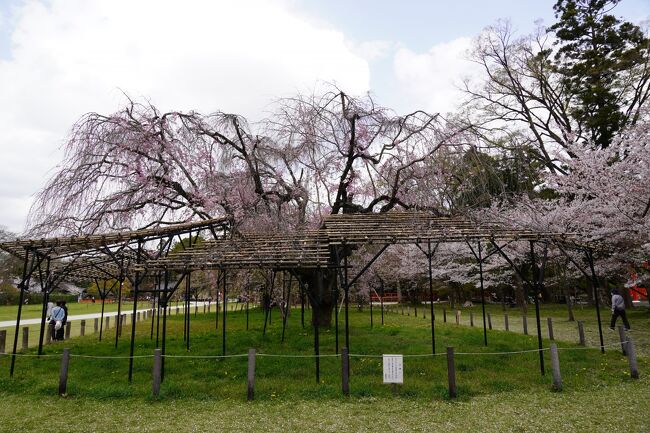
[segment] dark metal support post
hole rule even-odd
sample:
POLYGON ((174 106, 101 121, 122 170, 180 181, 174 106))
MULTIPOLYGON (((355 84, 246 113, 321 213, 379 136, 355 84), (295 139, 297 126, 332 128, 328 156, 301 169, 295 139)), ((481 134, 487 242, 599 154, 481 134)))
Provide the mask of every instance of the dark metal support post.
POLYGON ((431 243, 432 242, 428 241, 427 246, 427 255, 428 265, 429 291, 430 313, 432 352, 435 356, 436 353, 435 342, 435 323, 433 291, 432 264, 433 252, 431 247, 431 243))
POLYGON ((480 241, 478 243, 478 248, 477 255, 478 253, 479 270, 480 284, 481 298, 482 310, 483 322, 484 344, 486 346, 488 345, 487 336, 486 312, 485 309, 485 296, 483 274, 483 266, 482 247, 480 241))
POLYGON ((159 310, 161 307, 163 311, 162 330, 162 344, 161 351, 162 355, 161 376, 161 382, 164 381, 165 371, 165 365, 166 343, 166 335, 167 313, 168 309, 167 306, 168 296, 167 296, 169 281, 169 272, 165 269, 164 276, 164 291, 162 295, 162 305, 159 306, 159 310))
POLYGON ((533 286, 535 301, 536 319, 537 329, 538 345, 540 365, 540 371, 542 375, 545 375, 544 357, 542 352, 543 346, 541 331, 540 309, 539 302, 539 297, 540 293, 539 286, 542 281, 539 281, 541 274, 537 266, 535 257, 534 246, 534 241, 530 241, 530 248, 532 272, 533 286))
POLYGON ((593 252, 589 250, 587 252, 587 256, 590 268, 592 281, 593 292, 595 303, 597 315, 600 345, 601 353, 605 353, 603 337, 601 316, 600 312, 599 297, 599 290, 598 292, 599 285, 597 277, 595 271, 593 259, 593 252))
POLYGON ((16 323, 13 347, 12 352, 12 356, 10 368, 10 376, 13 377, 15 366, 16 352, 17 354, 18 337, 20 329, 20 322, 22 311, 22 306, 24 302, 24 293, 29 283, 28 272, 29 254, 29 250, 26 249, 23 270, 22 277, 20 285, 20 293, 18 309, 16 323))
POLYGON ((45 281, 42 281, 42 275, 41 278, 42 290, 43 298, 41 318, 39 333, 38 356, 42 355, 43 347, 43 343, 46 325, 47 305, 49 301, 50 281, 50 259, 48 256, 47 260, 47 264, 45 276, 45 281))
POLYGON ((345 252, 344 261, 344 281, 345 311, 345 346, 348 350, 350 349, 349 338, 349 295, 348 272, 348 257, 347 252, 345 252))
POLYGON ((335 278, 334 286, 335 292, 335 297, 334 295, 335 301, 334 309, 335 315, 335 353, 338 354, 339 352, 339 300, 340 296, 339 283, 338 279, 335 278))
POLYGON ((186 279, 186 291, 188 295, 188 308, 186 316, 186 350, 190 350, 190 324, 189 303, 189 299, 191 287, 191 272, 187 274, 186 279))
POLYGON ((384 284, 382 280, 380 288, 381 290, 380 304, 381 306, 381 321, 382 327, 384 324, 384 284))
POLYGON ((123 280, 123 276, 120 276, 119 280, 118 295, 118 312, 116 317, 115 340, 115 348, 117 348, 118 344, 119 337, 121 333, 122 320, 121 319, 121 304, 122 294, 123 280))
MULTIPOLYGON (((130 348, 128 381, 131 382, 133 373, 133 360, 135 344, 136 326, 137 322, 136 318, 137 310, 137 302, 139 293, 140 277, 139 271, 135 271, 134 276, 133 287, 134 291, 133 296, 133 309, 132 311, 130 348)), ((136 254, 136 264, 140 263, 142 252, 142 244, 140 240, 138 243, 138 248, 136 254)), ((124 271, 122 268, 121 273, 122 280, 124 271)))
POLYGON ((299 286, 300 290, 301 310, 301 321, 302 327, 304 330, 305 324, 304 320, 305 306, 305 302, 304 287, 301 279, 298 279, 299 286))
POLYGON ((314 328, 314 348, 315 358, 316 380, 317 384, 321 383, 320 382, 320 360, 319 323, 319 311, 322 294, 322 275, 319 269, 316 276, 317 286, 317 295, 314 301, 314 308, 312 308, 312 320, 314 328))
POLYGON ((290 304, 291 300, 291 288, 292 280, 290 276, 287 291, 287 295, 283 320, 282 337, 282 343, 283 341, 284 343, 286 326, 289 313, 291 306, 290 304))
POLYGON ((223 309, 222 332, 222 355, 226 355, 226 324, 227 302, 227 275, 225 269, 223 272, 223 309))
POLYGON ((99 337, 99 341, 103 340, 102 339, 103 327, 104 322, 104 318, 105 300, 106 294, 103 295, 102 296, 100 292, 101 298, 101 307, 100 324, 99 337))

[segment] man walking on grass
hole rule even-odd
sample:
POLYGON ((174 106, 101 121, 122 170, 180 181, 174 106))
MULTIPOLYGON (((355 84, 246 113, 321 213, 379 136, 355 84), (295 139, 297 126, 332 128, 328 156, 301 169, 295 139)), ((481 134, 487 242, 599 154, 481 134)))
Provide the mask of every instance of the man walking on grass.
POLYGON ((624 300, 617 289, 613 289, 611 293, 612 295, 612 316, 610 325, 610 329, 614 330, 617 319, 619 316, 621 317, 626 330, 630 330, 630 326, 628 320, 626 316, 625 305, 624 300))

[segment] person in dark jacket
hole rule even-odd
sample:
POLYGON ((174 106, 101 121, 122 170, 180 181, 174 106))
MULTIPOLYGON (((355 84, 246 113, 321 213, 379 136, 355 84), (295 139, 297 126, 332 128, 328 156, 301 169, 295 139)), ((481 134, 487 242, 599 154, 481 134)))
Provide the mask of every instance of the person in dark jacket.
POLYGON ((617 319, 619 316, 621 317, 626 330, 630 330, 630 326, 628 320, 626 316, 625 305, 624 300, 617 289, 613 289, 611 293, 612 295, 612 316, 610 325, 610 329, 614 330, 617 319))
MULTIPOLYGON (((68 308, 64 299, 61 303, 61 307, 63 308, 65 316, 64 314, 64 316, 62 329, 64 330, 66 326, 68 318, 68 308)), ((61 340, 63 340, 63 334, 61 340)))

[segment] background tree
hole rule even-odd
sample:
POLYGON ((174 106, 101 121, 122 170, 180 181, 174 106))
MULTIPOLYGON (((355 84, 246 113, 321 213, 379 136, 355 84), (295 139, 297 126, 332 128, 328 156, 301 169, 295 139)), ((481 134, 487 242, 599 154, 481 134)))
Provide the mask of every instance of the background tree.
POLYGON ((576 96, 570 112, 572 116, 585 131, 590 142, 601 147, 607 147, 617 132, 629 123, 634 124, 639 119, 640 111, 650 95, 650 67, 649 63, 650 41, 638 26, 626 21, 622 21, 610 13, 621 0, 558 0, 554 7, 557 22, 548 29, 557 37, 553 65, 561 76, 567 92, 576 96))
POLYGON ((566 173, 557 158, 567 153, 569 144, 576 141, 590 142, 594 145, 606 146, 618 130, 637 121, 650 93, 650 44, 638 26, 617 19, 608 12, 620 1, 600 0, 559 0, 554 7, 559 21, 548 29, 540 27, 531 35, 517 38, 508 22, 501 22, 486 29, 476 40, 470 58, 484 70, 484 78, 478 82, 466 81, 464 87, 468 100, 465 116, 477 135, 488 144, 498 147, 504 144, 511 146, 515 140, 532 147, 535 151, 532 155, 550 171, 556 173, 566 173))

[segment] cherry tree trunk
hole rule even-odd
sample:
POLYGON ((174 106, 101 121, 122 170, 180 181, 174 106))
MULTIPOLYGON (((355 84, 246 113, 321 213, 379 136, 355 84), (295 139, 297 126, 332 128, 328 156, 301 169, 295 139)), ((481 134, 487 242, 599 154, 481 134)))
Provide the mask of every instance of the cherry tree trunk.
POLYGON ((523 314, 527 313, 527 302, 526 291, 523 282, 519 276, 515 273, 514 277, 515 283, 515 297, 517 305, 519 306, 523 314))
MULTIPOLYGON (((332 324, 332 314, 335 307, 335 293, 337 280, 335 271, 329 270, 313 270, 311 271, 305 271, 301 272, 301 277, 303 281, 307 286, 309 302, 312 308, 312 325, 317 325, 320 327, 330 327, 332 324)), ((339 300, 344 296, 342 289, 339 300)))

